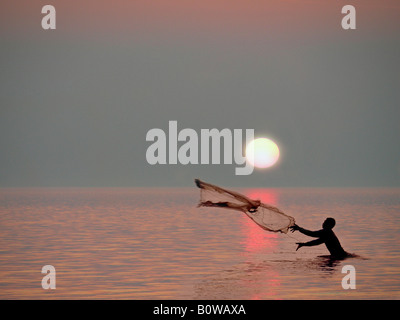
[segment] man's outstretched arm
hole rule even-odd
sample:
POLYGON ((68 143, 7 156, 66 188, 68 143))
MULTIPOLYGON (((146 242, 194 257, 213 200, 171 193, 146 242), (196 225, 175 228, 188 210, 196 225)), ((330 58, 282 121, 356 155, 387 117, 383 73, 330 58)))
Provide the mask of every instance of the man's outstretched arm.
POLYGON ((325 242, 321 239, 315 239, 317 240, 313 240, 305 243, 295 243, 299 245, 298 246, 296 250, 296 251, 300 248, 304 246, 314 246, 319 245, 325 242))
POLYGON ((313 237, 321 237, 323 233, 322 230, 315 231, 311 231, 303 228, 297 225, 295 225, 291 227, 292 232, 295 232, 293 231, 297 230, 302 233, 308 236, 313 237))

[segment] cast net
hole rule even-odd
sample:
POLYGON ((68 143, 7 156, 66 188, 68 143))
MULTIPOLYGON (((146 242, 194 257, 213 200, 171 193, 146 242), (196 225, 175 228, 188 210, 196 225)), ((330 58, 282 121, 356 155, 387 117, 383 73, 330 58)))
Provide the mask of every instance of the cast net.
POLYGON ((289 228, 295 224, 295 219, 292 217, 287 215, 276 207, 263 203, 259 200, 253 200, 237 192, 225 189, 202 181, 198 179, 195 179, 195 183, 200 190, 200 201, 197 207, 216 207, 240 211, 244 213, 262 228, 268 231, 287 233, 289 228))

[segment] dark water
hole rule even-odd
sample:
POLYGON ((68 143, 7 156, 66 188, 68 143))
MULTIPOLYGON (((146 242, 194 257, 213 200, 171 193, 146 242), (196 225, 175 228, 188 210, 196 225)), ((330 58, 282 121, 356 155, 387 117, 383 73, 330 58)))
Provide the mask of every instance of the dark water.
POLYGON ((339 261, 331 261, 323 256, 329 254, 324 246, 302 248, 296 252, 296 242, 312 240, 298 233, 277 234, 264 231, 243 214, 233 211, 211 208, 196 208, 199 192, 195 189, 0 189, 0 299, 400 299, 400 189, 269 189, 239 190, 250 196, 275 205, 293 217, 300 226, 310 229, 320 229, 324 219, 330 216, 336 218, 337 224, 334 230, 346 251, 354 253, 360 257, 339 261), (56 290, 44 290, 41 285, 43 275, 40 271, 44 265, 53 265, 56 270, 56 290), (343 265, 353 265, 356 271, 356 289, 344 290, 341 286, 343 265))

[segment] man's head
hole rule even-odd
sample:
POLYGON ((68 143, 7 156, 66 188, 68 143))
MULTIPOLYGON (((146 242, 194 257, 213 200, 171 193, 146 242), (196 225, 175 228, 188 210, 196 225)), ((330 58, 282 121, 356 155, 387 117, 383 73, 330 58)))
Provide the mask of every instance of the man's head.
POLYGON ((331 218, 327 218, 324 222, 322 226, 324 230, 325 229, 333 229, 333 226, 334 228, 336 221, 335 223, 335 219, 331 218))

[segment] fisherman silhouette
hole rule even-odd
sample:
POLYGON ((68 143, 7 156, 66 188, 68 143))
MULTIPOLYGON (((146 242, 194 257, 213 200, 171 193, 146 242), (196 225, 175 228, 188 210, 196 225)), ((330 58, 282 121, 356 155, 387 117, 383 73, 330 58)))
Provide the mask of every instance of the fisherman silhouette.
POLYGON ((296 230, 308 236, 319 238, 317 239, 303 243, 296 243, 298 246, 295 251, 304 246, 315 246, 324 243, 329 251, 332 258, 339 259, 345 258, 349 255, 342 247, 336 235, 332 230, 336 223, 333 218, 327 218, 322 225, 322 229, 317 231, 310 231, 300 227, 296 224, 290 228, 292 232, 296 231, 296 230))

